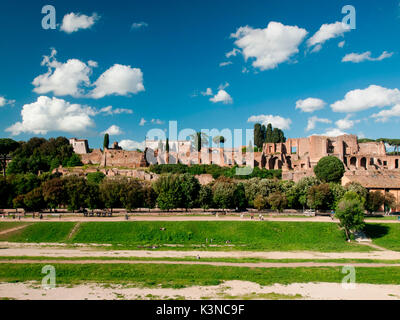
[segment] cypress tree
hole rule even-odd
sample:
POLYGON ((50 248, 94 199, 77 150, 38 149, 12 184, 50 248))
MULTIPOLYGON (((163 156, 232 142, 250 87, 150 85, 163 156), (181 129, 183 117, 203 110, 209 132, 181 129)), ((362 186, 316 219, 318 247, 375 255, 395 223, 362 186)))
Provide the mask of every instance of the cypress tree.
POLYGON ((267 126, 266 133, 265 142, 269 143, 273 142, 272 135, 273 131, 272 129, 272 125, 269 123, 267 126))
POLYGON ((166 152, 170 153, 169 152, 170 149, 169 144, 169 140, 167 137, 166 142, 166 152))
POLYGON ((263 139, 262 135, 261 126, 259 123, 256 123, 254 126, 254 141, 255 145, 259 148, 262 148, 263 143, 263 139))
POLYGON ((266 141, 266 130, 267 130, 264 124, 261 126, 262 140, 264 144, 266 141))
POLYGON ((272 132, 272 142, 274 143, 278 143, 279 141, 279 130, 278 128, 274 128, 272 132))
POLYGON ((103 145, 104 149, 108 149, 109 147, 109 135, 107 132, 104 136, 104 140, 103 145))
POLYGON ((285 139, 284 133, 283 131, 279 129, 279 142, 283 143, 286 142, 286 137, 285 139))

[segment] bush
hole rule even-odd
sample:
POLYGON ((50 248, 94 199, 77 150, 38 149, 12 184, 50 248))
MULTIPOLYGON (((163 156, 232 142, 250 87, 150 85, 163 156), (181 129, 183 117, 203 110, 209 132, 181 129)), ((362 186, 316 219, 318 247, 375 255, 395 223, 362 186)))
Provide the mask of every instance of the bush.
POLYGON ((112 179, 104 179, 101 183, 99 187, 100 193, 100 200, 104 203, 105 207, 110 209, 117 208, 122 206, 121 201, 121 192, 125 185, 127 180, 126 178, 116 178, 112 179))
POLYGON ((157 201, 158 207, 162 210, 166 210, 168 211, 172 209, 178 208, 182 203, 184 197, 180 183, 179 175, 175 174, 165 174, 160 176, 156 182, 154 182, 153 187, 157 195, 157 201))
POLYGON ((367 199, 368 191, 367 189, 363 187, 360 183, 356 182, 350 182, 345 185, 345 190, 348 191, 352 191, 357 193, 358 195, 366 200, 367 199))
POLYGON ((385 196, 379 191, 372 191, 368 193, 367 198, 366 204, 366 208, 370 213, 373 212, 379 211, 379 210, 384 204, 385 200, 385 196))
POLYGON ((24 203, 26 211, 33 212, 40 211, 46 208, 46 204, 43 197, 41 188, 36 188, 24 196, 24 203))
POLYGON ((137 180, 130 180, 123 184, 120 194, 121 203, 126 210, 130 211, 143 206, 143 202, 144 195, 143 188, 139 181, 137 180))
POLYGON ((310 208, 317 209, 328 209, 330 206, 332 202, 332 196, 330 190, 329 184, 323 183, 325 184, 316 185, 309 188, 307 198, 307 203, 310 208))
POLYGON ((255 208, 259 211, 260 211, 267 208, 268 204, 267 198, 264 196, 260 194, 258 194, 254 200, 253 202, 254 208, 255 208))
POLYGON ((106 177, 104 173, 100 172, 91 172, 93 173, 88 173, 86 177, 88 182, 99 184, 103 181, 105 177, 106 177))
POLYGON ((342 161, 338 158, 334 156, 328 156, 320 159, 318 163, 314 168, 314 173, 316 174, 317 178, 324 182, 339 182, 343 176, 345 169, 342 161))
POLYGON ((274 192, 268 196, 267 200, 270 205, 272 210, 282 212, 287 206, 287 200, 285 194, 284 194, 280 192, 274 192))
POLYGON ((205 186, 201 186, 199 193, 199 199, 198 203, 201 208, 205 210, 206 210, 212 207, 213 203, 213 195, 211 187, 207 185, 203 185, 205 186))

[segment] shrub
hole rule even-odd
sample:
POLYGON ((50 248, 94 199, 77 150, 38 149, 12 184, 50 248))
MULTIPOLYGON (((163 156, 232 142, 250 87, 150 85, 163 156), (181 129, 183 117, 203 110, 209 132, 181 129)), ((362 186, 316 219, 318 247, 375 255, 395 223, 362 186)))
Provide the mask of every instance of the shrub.
POLYGON ((93 183, 100 184, 104 179, 106 177, 104 173, 100 172, 92 172, 87 174, 87 181, 93 183))
POLYGON ((378 210, 384 205, 385 201, 385 196, 379 191, 372 191, 368 193, 367 198, 366 205, 366 209, 370 212, 380 211, 378 210))
POLYGON ((267 208, 268 202, 266 197, 260 194, 258 194, 254 200, 253 202, 254 204, 254 208, 255 208, 259 211, 260 211, 267 208))
POLYGON ((199 192, 199 200, 198 202, 200 207, 206 210, 212 207, 213 201, 213 195, 211 187, 208 185, 202 185, 199 192))
POLYGON ((287 204, 287 200, 285 194, 284 194, 280 192, 274 192, 268 196, 267 200, 270 205, 272 210, 282 212, 286 208, 287 204))
POLYGON ((339 182, 343 176, 345 169, 342 161, 338 158, 334 156, 328 156, 320 159, 317 164, 314 168, 314 173, 316 174, 317 178, 324 182, 339 182))
POLYGON ((317 209, 325 209, 329 208, 332 202, 332 196, 330 190, 329 184, 323 183, 325 184, 316 185, 309 188, 307 196, 307 203, 310 208, 317 209))

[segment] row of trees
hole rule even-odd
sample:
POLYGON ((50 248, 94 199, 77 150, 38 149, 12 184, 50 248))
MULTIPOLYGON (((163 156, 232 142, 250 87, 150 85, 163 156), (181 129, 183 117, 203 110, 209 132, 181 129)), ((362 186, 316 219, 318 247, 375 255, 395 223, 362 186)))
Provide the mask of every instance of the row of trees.
POLYGON ((394 208, 396 204, 395 197, 391 193, 369 192, 358 183, 350 183, 344 187, 337 183, 332 182, 326 183, 314 177, 305 177, 298 182, 256 178, 241 181, 221 176, 210 184, 201 186, 199 182, 193 175, 188 173, 178 174, 166 173, 161 175, 157 181, 152 184, 126 178, 105 178, 102 173, 90 173, 86 178, 71 176, 63 178, 49 174, 44 174, 39 176, 32 174, 22 174, 10 176, 6 179, 0 179, 0 208, 23 208, 29 211, 36 211, 47 208, 54 209, 61 207, 66 207, 73 211, 82 208, 97 209, 122 207, 130 210, 141 207, 150 208, 157 206, 162 210, 199 208, 244 209, 251 207, 259 210, 270 209, 281 211, 285 209, 299 209, 310 208, 320 210, 335 210, 347 192, 352 192, 358 195, 363 207, 371 212, 378 211, 382 206, 394 208))
POLYGON ((261 150, 263 146, 263 143, 281 143, 286 142, 286 139, 282 130, 277 128, 273 128, 270 122, 267 126, 256 123, 254 126, 254 143, 258 150, 261 150))
POLYGON ((37 174, 40 172, 48 172, 61 165, 65 167, 72 167, 81 165, 80 157, 75 153, 67 138, 62 137, 47 139, 41 138, 32 138, 26 142, 17 142, 11 139, 0 139, 0 149, 1 165, 3 172, 3 176, 7 174, 13 174, 30 173, 37 174), (12 161, 6 166, 7 157, 11 157, 12 161))

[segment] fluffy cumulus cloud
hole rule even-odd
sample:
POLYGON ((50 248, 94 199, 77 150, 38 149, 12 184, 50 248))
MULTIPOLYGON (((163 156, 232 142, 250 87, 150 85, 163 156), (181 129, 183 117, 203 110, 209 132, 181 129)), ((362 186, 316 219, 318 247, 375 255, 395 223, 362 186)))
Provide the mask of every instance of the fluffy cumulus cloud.
POLYGON ((39 94, 53 93, 54 95, 61 96, 70 95, 76 97, 83 96, 83 86, 89 86, 90 84, 89 76, 91 73, 91 69, 88 65, 81 61, 76 59, 69 59, 66 63, 57 62, 56 57, 57 51, 53 48, 50 56, 45 56, 41 64, 42 66, 46 66, 49 70, 44 74, 40 75, 34 79, 32 84, 35 86, 34 91, 39 94))
POLYGON ((138 149, 143 150, 144 148, 145 143, 143 142, 137 142, 133 140, 123 140, 119 142, 119 146, 121 147, 125 150, 134 150, 138 149))
POLYGON ((400 92, 397 88, 393 89, 389 89, 379 86, 375 85, 371 85, 365 89, 358 89, 350 91, 346 94, 343 100, 337 101, 331 105, 332 110, 336 112, 347 112, 347 113, 360 111, 369 109, 375 107, 379 107, 392 106, 400 102, 400 92))
POLYGON ((66 15, 63 18, 62 24, 60 30, 70 34, 71 33, 76 32, 82 29, 90 29, 96 22, 99 18, 99 16, 95 13, 90 16, 78 13, 70 13, 66 15))
POLYGON ((335 122, 336 125, 338 129, 343 130, 347 130, 353 128, 355 124, 360 122, 360 120, 351 120, 350 118, 350 114, 343 119, 341 119, 335 122))
POLYGON ((51 131, 58 131, 70 133, 79 133, 87 131, 90 128, 95 126, 94 122, 92 118, 96 113, 93 108, 76 104, 71 104, 63 99, 51 98, 44 96, 38 97, 36 102, 24 105, 21 112, 22 121, 17 123, 6 129, 7 132, 11 132, 12 135, 18 135, 22 133, 45 134, 51 131))
POLYGON ((348 25, 341 22, 334 22, 336 23, 328 24, 323 24, 320 28, 312 37, 308 39, 307 43, 308 47, 315 47, 314 51, 318 51, 322 48, 323 42, 324 44, 327 40, 341 36, 343 36, 345 32, 347 32, 351 30, 349 26, 348 25))
POLYGON ((123 114, 133 114, 133 112, 131 109, 121 108, 117 108, 115 109, 111 106, 106 106, 108 107, 101 108, 99 111, 99 113, 106 115, 123 114))
POLYGON ((111 126, 106 130, 101 133, 104 134, 108 133, 110 135, 114 135, 112 136, 119 135, 123 134, 123 132, 120 127, 116 125, 113 125, 111 126))
POLYGON ((344 40, 340 42, 339 41, 338 46, 339 48, 343 48, 345 44, 345 41, 344 40))
POLYGON ((343 135, 347 134, 347 133, 337 128, 332 128, 328 129, 325 133, 321 134, 323 136, 334 137, 343 135))
POLYGON ((314 116, 310 118, 309 117, 306 129, 306 131, 309 131, 315 129, 317 123, 323 123, 328 124, 332 122, 331 120, 324 118, 319 118, 315 116, 314 116))
POLYGON ((316 98, 311 98, 311 97, 304 100, 298 100, 296 103, 296 109, 300 109, 303 112, 311 113, 318 110, 323 109, 326 104, 323 100, 316 98))
POLYGON ((233 103, 233 99, 232 98, 224 89, 220 89, 217 93, 216 95, 215 95, 211 98, 209 100, 214 103, 218 103, 220 102, 224 104, 231 104, 233 103))
POLYGON ((204 96, 209 96, 213 95, 213 92, 211 88, 207 88, 206 91, 200 93, 204 96))
POLYGON ((13 105, 15 102, 15 100, 7 100, 5 97, 1 96, 0 97, 0 107, 3 107, 7 105, 13 105))
POLYGON ((274 127, 284 130, 286 129, 290 129, 290 126, 292 122, 290 118, 284 118, 280 116, 268 115, 252 115, 248 120, 248 122, 259 123, 266 125, 270 124, 269 123, 274 127))
POLYGON ((390 119, 394 117, 400 117, 400 104, 396 104, 396 105, 392 107, 393 108, 387 110, 383 110, 377 113, 375 113, 370 117, 375 118, 376 123, 377 122, 386 122, 390 119))
POLYGON ((132 68, 128 66, 117 64, 110 68, 102 74, 94 84, 95 87, 90 95, 94 98, 101 98, 108 95, 128 95, 131 93, 135 94, 145 90, 143 83, 143 74, 141 70, 137 68, 132 68))
MULTIPOLYGON (((291 56, 299 52, 298 47, 307 34, 307 30, 294 26, 286 26, 281 23, 271 21, 265 29, 254 29, 248 26, 241 27, 230 37, 237 39, 234 44, 240 48, 245 60, 254 59, 252 64, 254 67, 262 70, 275 69, 279 64, 289 60, 291 56)), ((239 51, 232 51, 225 56, 236 55, 239 51)))
POLYGON ((384 59, 390 58, 394 53, 393 52, 389 53, 385 51, 379 56, 375 58, 371 57, 371 53, 372 52, 368 51, 360 54, 356 53, 352 53, 348 54, 343 57, 342 62, 350 62, 357 63, 365 61, 380 61, 384 59))

